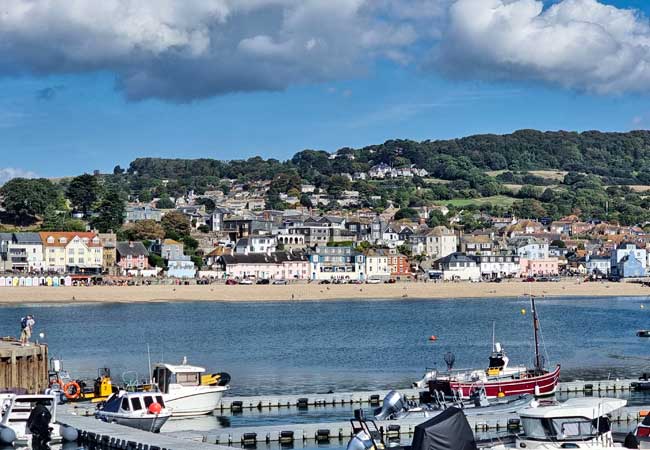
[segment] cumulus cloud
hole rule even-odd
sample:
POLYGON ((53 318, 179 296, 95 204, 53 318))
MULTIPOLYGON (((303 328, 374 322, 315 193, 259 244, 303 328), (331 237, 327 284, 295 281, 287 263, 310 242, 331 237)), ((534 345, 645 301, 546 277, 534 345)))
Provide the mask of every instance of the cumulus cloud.
POLYGON ((324 81, 361 73, 377 57, 397 54, 417 37, 407 20, 393 21, 381 16, 379 8, 367 6, 375 0, 155 0, 149 1, 129 0, 4 0, 0 6, 0 75, 29 73, 41 75, 106 71, 116 74, 117 85, 130 99, 159 98, 181 101, 239 91, 283 89, 295 83, 324 81))
MULTIPOLYGON (((353 77, 367 72, 378 59, 386 59, 415 68, 433 49, 434 69, 450 76, 485 79, 539 80, 568 88, 606 94, 645 91, 650 87, 650 22, 637 12, 606 5, 596 0, 560 0, 545 8, 541 0, 102 0, 1 0, 0 5, 0 76, 30 74, 41 75, 74 74, 100 71, 115 74, 116 86, 131 100, 154 98, 181 102, 234 92, 284 89, 293 84, 322 82, 353 77)), ((52 91, 43 92, 45 98, 56 94, 52 91)))
POLYGON ((34 178, 38 176, 33 172, 18 168, 0 168, 0 186, 10 180, 14 178, 34 178))
POLYGON ((592 0, 563 0, 545 9, 542 0, 458 0, 450 8, 448 15, 449 22, 442 41, 436 63, 439 70, 451 75, 463 77, 538 80, 568 88, 603 94, 615 94, 629 92, 647 92, 650 87, 650 23, 635 10, 621 9, 592 0))

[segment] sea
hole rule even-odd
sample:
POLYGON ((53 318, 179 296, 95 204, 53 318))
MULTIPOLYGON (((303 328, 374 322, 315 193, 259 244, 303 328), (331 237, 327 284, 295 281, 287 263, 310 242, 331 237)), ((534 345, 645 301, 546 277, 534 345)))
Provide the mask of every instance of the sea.
MULTIPOLYGON (((32 313, 36 321, 33 339, 49 344, 50 356, 60 359, 64 368, 75 378, 95 378, 99 368, 108 367, 117 383, 148 378, 149 362, 180 363, 185 357, 190 364, 204 366, 211 372, 227 372, 232 376, 230 395, 248 395, 407 388, 429 368, 446 369, 445 355, 454 354, 454 368, 485 368, 494 340, 502 345, 513 364, 533 365, 534 351, 531 306, 529 299, 523 298, 358 300, 279 302, 224 302, 134 303, 0 306, 0 336, 19 336, 21 317, 32 313)), ((572 298, 537 298, 536 304, 541 326, 540 347, 546 366, 562 365, 561 380, 633 378, 650 371, 650 339, 636 337, 636 330, 650 327, 650 299, 636 297, 572 298)), ((172 421, 162 430, 212 430, 236 426, 267 425, 306 421, 344 420, 352 415, 350 407, 303 413, 290 410, 229 416, 210 416, 192 421, 172 421)), ((650 404, 650 399, 640 398, 635 401, 650 404)))

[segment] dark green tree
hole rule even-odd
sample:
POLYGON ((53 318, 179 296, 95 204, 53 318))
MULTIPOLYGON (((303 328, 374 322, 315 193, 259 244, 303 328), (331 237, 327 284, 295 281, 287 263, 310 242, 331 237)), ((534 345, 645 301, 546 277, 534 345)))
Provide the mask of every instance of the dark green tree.
POLYGON ((43 215, 49 206, 55 206, 57 199, 57 189, 48 179, 36 179, 14 178, 3 185, 0 189, 0 193, 3 198, 3 206, 8 214, 12 215, 15 223, 22 225, 26 225, 34 222, 37 215, 43 215))
POLYGON ((124 219, 125 211, 125 201, 120 190, 115 187, 109 187, 109 189, 105 192, 97 209, 97 214, 91 221, 92 225, 101 232, 116 231, 121 227, 124 219))
POLYGON ((100 188, 97 177, 87 174, 83 174, 72 179, 66 192, 66 196, 77 211, 81 211, 86 218, 98 199, 100 192, 100 188))
POLYGON ((183 240, 184 237, 189 236, 191 227, 188 217, 177 211, 171 211, 164 215, 161 221, 161 224, 165 232, 165 237, 177 240, 183 240))

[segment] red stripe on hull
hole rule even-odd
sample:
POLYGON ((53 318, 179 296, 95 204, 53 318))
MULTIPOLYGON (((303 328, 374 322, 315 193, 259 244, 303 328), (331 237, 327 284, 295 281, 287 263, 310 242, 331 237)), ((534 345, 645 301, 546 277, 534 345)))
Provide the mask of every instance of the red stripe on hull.
MULTIPOLYGON (((507 396, 511 395, 532 394, 536 394, 535 389, 537 386, 540 395, 550 394, 554 392, 559 378, 560 370, 560 364, 553 371, 540 376, 523 379, 511 380, 496 380, 483 383, 488 398, 497 398, 500 394, 507 396)), ((476 387, 477 383, 458 382, 453 380, 449 383, 452 390, 462 390, 463 397, 469 397, 472 389, 476 387)))

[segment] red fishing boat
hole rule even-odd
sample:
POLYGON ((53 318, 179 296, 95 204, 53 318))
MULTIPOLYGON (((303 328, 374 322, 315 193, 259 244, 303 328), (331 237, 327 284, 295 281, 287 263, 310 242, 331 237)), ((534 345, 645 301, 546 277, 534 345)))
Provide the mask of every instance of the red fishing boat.
POLYGON ((439 373, 435 370, 427 373, 423 379, 415 384, 416 388, 428 385, 430 392, 437 391, 442 392, 446 395, 468 397, 475 391, 479 389, 484 389, 488 398, 495 398, 514 395, 532 394, 542 396, 554 394, 560 374, 560 365, 556 366, 553 371, 546 370, 543 365, 539 349, 539 322, 536 310, 534 297, 530 296, 533 320, 535 351, 535 365, 532 369, 524 366, 509 367, 509 360, 500 344, 494 343, 487 370, 481 369, 477 370, 452 372, 453 358, 446 357, 449 371, 445 373, 439 373))

